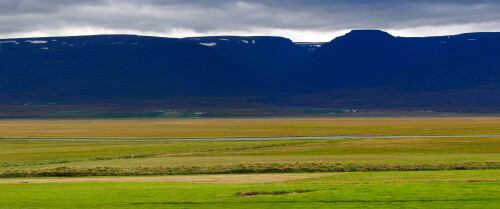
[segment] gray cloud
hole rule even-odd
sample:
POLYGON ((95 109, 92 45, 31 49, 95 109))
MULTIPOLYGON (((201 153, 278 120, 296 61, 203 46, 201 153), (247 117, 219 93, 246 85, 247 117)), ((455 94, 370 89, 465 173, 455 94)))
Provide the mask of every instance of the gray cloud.
POLYGON ((278 35, 288 37, 298 41, 327 41, 351 29, 369 28, 386 30, 396 35, 412 36, 439 35, 478 31, 500 31, 500 2, 487 0, 448 0, 436 1, 426 0, 418 1, 396 0, 327 0, 242 0, 238 1, 224 0, 54 0, 0 0, 0 37, 14 37, 76 35, 111 33, 131 33, 149 35, 179 37, 187 36, 228 34, 233 35, 278 35))

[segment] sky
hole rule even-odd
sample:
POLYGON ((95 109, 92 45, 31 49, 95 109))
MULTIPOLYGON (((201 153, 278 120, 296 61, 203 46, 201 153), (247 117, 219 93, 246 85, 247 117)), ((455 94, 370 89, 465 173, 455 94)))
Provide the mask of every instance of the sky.
POLYGON ((297 42, 319 42, 328 41, 353 29, 380 29, 397 36, 417 37, 426 36, 449 35, 470 32, 500 32, 500 1, 494 0, 421 0, 417 1, 401 0, 243 0, 236 1, 230 0, 0 0, 0 38, 8 38, 112 34, 131 34, 168 37, 181 37, 227 35, 250 36, 254 35, 287 37, 297 42))

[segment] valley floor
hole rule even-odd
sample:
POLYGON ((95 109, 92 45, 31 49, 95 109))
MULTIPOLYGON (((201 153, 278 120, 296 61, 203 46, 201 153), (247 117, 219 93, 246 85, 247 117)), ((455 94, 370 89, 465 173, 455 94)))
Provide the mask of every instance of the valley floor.
POLYGON ((251 208, 420 208, 500 208, 500 136, 470 136, 472 135, 500 135, 500 118, 388 118, 292 119, 143 120, 38 120, 0 120, 0 151, 0 191, 6 191, 0 197, 0 208, 251 208), (254 137, 321 136, 330 135, 357 136, 364 135, 393 136, 416 135, 409 137, 277 140, 201 141, 68 141, 48 140, 24 141, 8 140, 13 137, 26 138, 54 137, 65 138, 99 138, 116 139, 127 133, 129 139, 148 136, 152 138, 195 137, 254 137), (453 135, 470 137, 417 137, 420 135, 453 135))

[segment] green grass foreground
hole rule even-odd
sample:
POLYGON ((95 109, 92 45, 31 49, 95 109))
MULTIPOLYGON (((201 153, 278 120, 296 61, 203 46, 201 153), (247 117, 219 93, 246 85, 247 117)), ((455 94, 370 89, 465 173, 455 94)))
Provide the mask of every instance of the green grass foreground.
POLYGON ((205 183, 139 182, 57 183, 0 184, 0 190, 5 192, 0 197, 0 208, 161 208, 362 208, 500 208, 500 170, 481 171, 429 171, 334 173, 328 176, 285 181, 261 183, 205 183))

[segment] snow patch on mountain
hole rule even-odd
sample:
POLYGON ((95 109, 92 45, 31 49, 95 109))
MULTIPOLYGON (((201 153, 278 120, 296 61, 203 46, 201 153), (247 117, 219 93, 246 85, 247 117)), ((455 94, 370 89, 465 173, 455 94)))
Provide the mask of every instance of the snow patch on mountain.
POLYGON ((19 44, 18 42, 13 40, 12 41, 8 40, 10 41, 0 41, 0 44, 8 43, 19 44))
POLYGON ((208 43, 198 43, 201 45, 207 46, 212 47, 210 46, 214 46, 218 45, 214 42, 210 42, 208 43))
POLYGON ((45 44, 49 41, 45 40, 27 40, 24 42, 35 44, 45 44))

